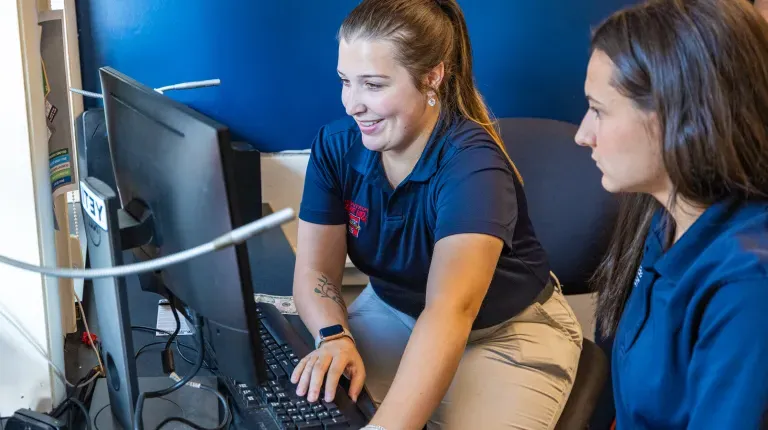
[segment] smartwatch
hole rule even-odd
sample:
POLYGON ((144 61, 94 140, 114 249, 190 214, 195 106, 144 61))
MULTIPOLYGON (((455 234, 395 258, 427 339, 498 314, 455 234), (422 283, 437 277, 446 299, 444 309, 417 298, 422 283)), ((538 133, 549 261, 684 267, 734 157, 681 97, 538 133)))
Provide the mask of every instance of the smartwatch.
POLYGON ((319 348, 322 343, 326 341, 337 339, 345 336, 349 338, 354 342, 354 339, 350 332, 341 325, 337 323, 337 325, 330 326, 320 329, 319 334, 315 341, 315 349, 319 348))

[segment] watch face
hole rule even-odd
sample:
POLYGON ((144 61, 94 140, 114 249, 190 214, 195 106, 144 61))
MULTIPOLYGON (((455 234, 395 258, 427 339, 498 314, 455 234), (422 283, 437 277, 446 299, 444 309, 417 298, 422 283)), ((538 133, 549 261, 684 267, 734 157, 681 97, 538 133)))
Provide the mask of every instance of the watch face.
POLYGON ((345 331, 341 325, 333 325, 335 326, 331 326, 323 328, 319 332, 321 337, 324 338, 340 334, 341 334, 345 331))

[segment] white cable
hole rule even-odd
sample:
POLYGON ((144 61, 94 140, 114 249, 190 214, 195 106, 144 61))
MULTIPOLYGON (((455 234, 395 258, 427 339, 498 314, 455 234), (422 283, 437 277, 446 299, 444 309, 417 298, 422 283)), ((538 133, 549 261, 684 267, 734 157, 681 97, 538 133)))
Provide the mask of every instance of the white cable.
POLYGON ((70 269, 43 267, 23 262, 4 256, 0 255, 0 262, 20 269, 58 278, 73 278, 92 279, 110 277, 119 277, 159 270, 168 266, 184 262, 190 259, 243 242, 251 237, 264 231, 281 225, 294 219, 294 211, 290 208, 286 208, 233 230, 207 243, 173 254, 144 262, 108 268, 86 269, 70 269))
POLYGON ((221 82, 220 79, 210 79, 212 80, 195 81, 182 83, 156 88, 155 91, 162 94, 166 91, 175 90, 191 89, 207 87, 216 86, 220 85, 221 82))
POLYGON ((87 97, 103 99, 103 95, 101 94, 87 91, 73 88, 70 88, 70 91, 74 93, 82 95, 87 97))
POLYGON ((56 376, 60 378, 67 386, 74 388, 78 388, 87 385, 100 376, 99 372, 90 379, 77 386, 66 379, 64 372, 52 361, 44 350, 37 342, 32 335, 25 330, 13 317, 11 317, 9 312, 0 303, 0 316, 2 317, 22 335, 33 347, 39 354, 42 357, 48 362, 56 376))
MULTIPOLYGON (((156 88, 155 91, 163 95, 165 91, 191 89, 215 86, 219 86, 221 82, 220 79, 211 79, 209 80, 195 81, 182 83, 156 88)), ((71 92, 82 95, 87 97, 103 99, 103 95, 98 93, 83 90, 74 88, 68 88, 71 92)))
POLYGON ((92 348, 95 354, 100 368, 99 373, 106 376, 106 370, 104 366, 99 352, 94 343, 89 326, 87 321, 86 314, 82 305, 82 301, 76 291, 73 284, 71 285, 72 292, 75 297, 77 301, 77 305, 80 311, 83 321, 85 330, 88 337, 88 342, 92 348))

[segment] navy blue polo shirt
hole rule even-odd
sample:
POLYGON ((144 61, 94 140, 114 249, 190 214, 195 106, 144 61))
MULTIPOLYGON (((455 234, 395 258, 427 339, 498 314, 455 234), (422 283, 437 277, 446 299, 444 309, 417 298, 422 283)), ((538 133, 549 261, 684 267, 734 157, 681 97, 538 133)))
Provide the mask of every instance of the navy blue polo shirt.
POLYGON ((439 120, 421 156, 410 175, 394 190, 387 179, 381 161, 381 153, 368 150, 362 143, 360 130, 351 116, 321 128, 312 146, 299 217, 310 223, 332 225, 347 224, 347 251, 354 265, 368 276, 375 292, 384 302, 416 319, 425 307, 427 280, 435 243, 444 237, 462 233, 488 234, 503 239, 504 246, 492 281, 473 328, 484 328, 506 321, 531 304, 548 280, 549 268, 546 255, 535 237, 528 215, 523 190, 503 152, 482 127, 461 117, 446 115, 439 120))
POLYGON ((758 429, 768 425, 768 282, 768 202, 747 203, 729 200, 711 206, 666 253, 664 247, 665 218, 659 212, 655 217, 645 243, 644 255, 617 331, 613 350, 612 371, 618 429, 758 429))

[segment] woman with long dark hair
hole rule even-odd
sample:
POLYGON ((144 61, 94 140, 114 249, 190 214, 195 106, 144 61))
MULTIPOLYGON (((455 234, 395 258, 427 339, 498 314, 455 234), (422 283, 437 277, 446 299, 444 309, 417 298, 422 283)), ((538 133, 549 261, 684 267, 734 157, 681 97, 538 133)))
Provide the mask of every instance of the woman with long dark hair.
POLYGON ((607 190, 625 194, 620 219, 609 250, 594 279, 599 291, 598 316, 602 336, 616 336, 611 360, 618 428, 763 429, 768 403, 768 293, 768 25, 745 0, 657 0, 617 12, 594 32, 585 88, 590 106, 575 140, 590 149, 603 174, 602 183, 607 190))

